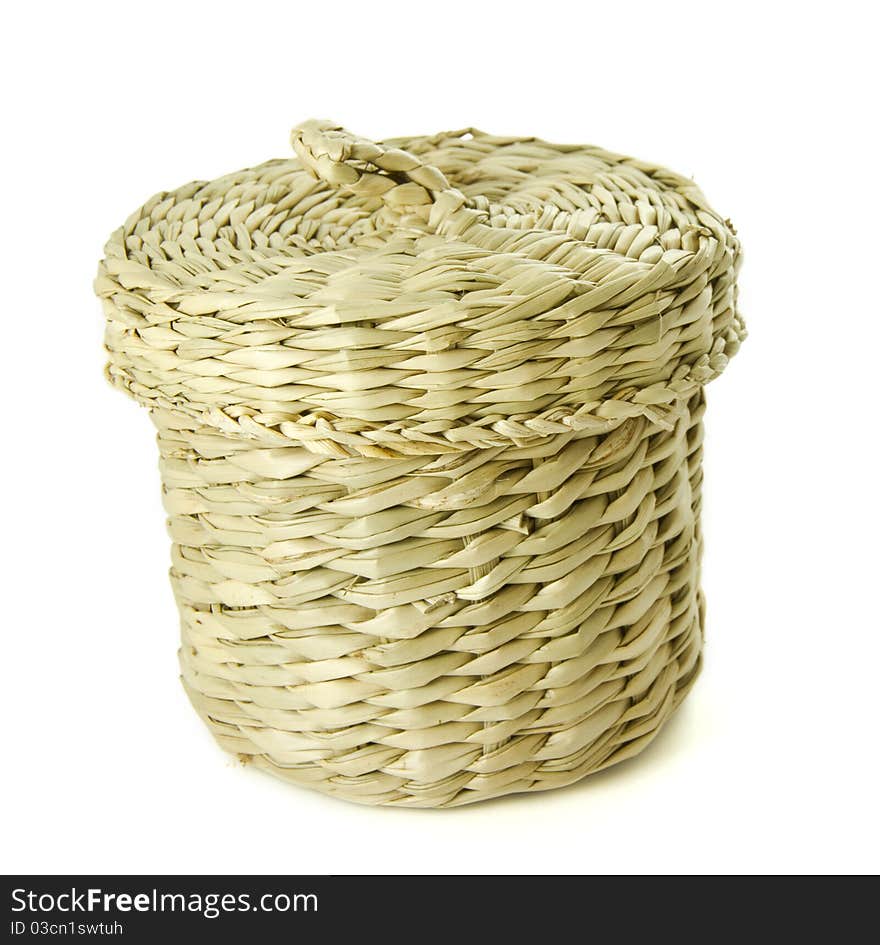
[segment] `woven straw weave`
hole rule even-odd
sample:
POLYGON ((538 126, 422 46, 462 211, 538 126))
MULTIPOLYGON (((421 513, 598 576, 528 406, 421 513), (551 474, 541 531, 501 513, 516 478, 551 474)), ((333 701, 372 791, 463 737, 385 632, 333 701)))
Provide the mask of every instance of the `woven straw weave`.
POLYGON ((664 169, 597 149, 463 131, 375 144, 326 123, 306 122, 291 134, 296 156, 155 196, 112 235, 96 282, 107 315, 108 376, 150 409, 159 433, 164 496, 173 544, 172 580, 182 619, 182 677, 192 702, 223 747, 283 778, 359 802, 421 807, 457 805, 512 792, 558 787, 637 753, 652 739, 691 686, 699 667, 702 632, 699 529, 703 385, 721 371, 745 334, 734 300, 740 247, 731 227, 714 213, 693 183, 664 169))

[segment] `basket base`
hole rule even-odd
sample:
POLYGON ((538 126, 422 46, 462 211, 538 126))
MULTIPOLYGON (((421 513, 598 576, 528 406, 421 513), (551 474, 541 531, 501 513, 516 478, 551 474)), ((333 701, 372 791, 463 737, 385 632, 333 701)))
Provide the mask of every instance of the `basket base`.
MULTIPOLYGON (((683 653, 682 669, 693 663, 681 675, 651 688, 642 699, 631 706, 616 726, 608 730, 584 751, 568 759, 558 759, 550 766, 527 760, 505 769, 493 776, 462 771, 437 781, 405 781, 381 772, 355 777, 342 776, 315 764, 286 766, 278 764, 267 754, 256 753, 203 711, 203 698, 182 680, 187 695, 221 748, 238 756, 239 760, 294 785, 311 788, 352 803, 414 808, 440 808, 455 807, 515 794, 543 791, 569 786, 593 774, 637 756, 652 743, 693 686, 701 670, 702 595, 700 614, 693 628, 687 635, 689 644, 683 653)), ((506 754, 515 754, 517 740, 521 743, 529 736, 519 736, 503 746, 506 754)))

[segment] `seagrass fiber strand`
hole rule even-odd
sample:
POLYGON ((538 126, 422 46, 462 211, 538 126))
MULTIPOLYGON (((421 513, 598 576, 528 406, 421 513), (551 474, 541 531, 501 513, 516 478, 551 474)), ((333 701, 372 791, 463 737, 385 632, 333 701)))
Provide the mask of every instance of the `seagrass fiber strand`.
POLYGON ((424 807, 457 805, 499 795, 561 786, 641 751, 681 701, 700 668, 703 610, 699 581, 703 386, 722 371, 746 334, 736 306, 737 238, 692 182, 660 167, 592 148, 465 131, 376 143, 314 120, 293 129, 294 156, 155 196, 111 236, 95 283, 107 316, 108 377, 149 409, 158 430, 164 498, 173 545, 171 578, 181 614, 181 674, 192 703, 224 749, 283 778, 361 803, 424 807))

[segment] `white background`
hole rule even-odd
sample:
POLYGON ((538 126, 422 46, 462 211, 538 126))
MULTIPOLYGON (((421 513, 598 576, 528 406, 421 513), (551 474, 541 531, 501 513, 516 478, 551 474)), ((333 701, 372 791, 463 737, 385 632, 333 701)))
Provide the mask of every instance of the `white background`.
POLYGON ((880 702, 880 582, 877 455, 880 312, 876 30, 869 3, 394 3, 116 3, 14 4, 6 9, 1 66, 4 93, 2 239, 3 526, 1 868, 6 872, 660 872, 874 872, 878 869, 878 706, 880 702), (101 313, 90 286, 105 237, 152 193, 288 154, 288 128, 310 116, 330 118, 373 138, 475 125, 490 131, 596 144, 656 161, 695 176, 717 210, 734 220, 746 250, 740 299, 751 335, 725 375, 710 387, 707 423, 704 581, 709 603, 705 672, 675 721, 642 757, 562 791, 440 812, 361 808, 282 784, 225 758, 194 715, 176 678, 177 618, 167 578, 169 560, 152 428, 146 414, 102 381, 101 313))

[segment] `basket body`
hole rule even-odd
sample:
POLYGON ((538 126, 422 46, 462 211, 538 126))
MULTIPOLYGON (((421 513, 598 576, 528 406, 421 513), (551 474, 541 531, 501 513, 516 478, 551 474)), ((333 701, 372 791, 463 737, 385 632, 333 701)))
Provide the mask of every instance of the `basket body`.
POLYGON ((634 754, 649 742, 686 693, 698 670, 701 638, 699 502, 703 398, 700 392, 681 408, 672 431, 658 428, 643 418, 627 420, 612 432, 534 447, 396 460, 321 457, 299 447, 274 449, 209 430, 170 412, 156 411, 165 499, 173 542, 172 580, 182 616, 182 678, 193 704, 224 748, 281 776, 355 801, 410 806, 453 806, 505 793, 558 787, 634 754))
POLYGON ((649 743, 692 685, 700 664, 703 609, 699 585, 701 456, 704 385, 722 371, 745 333, 735 306, 739 242, 691 182, 665 170, 594 149, 465 132, 377 145, 325 124, 307 123, 292 134, 297 156, 153 198, 110 239, 95 288, 106 306, 110 380, 148 407, 158 430, 163 488, 173 546, 172 582, 181 614, 181 675, 191 701, 223 748, 280 777, 356 802, 418 807, 454 806, 509 793, 554 788, 634 755, 649 743))

